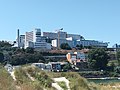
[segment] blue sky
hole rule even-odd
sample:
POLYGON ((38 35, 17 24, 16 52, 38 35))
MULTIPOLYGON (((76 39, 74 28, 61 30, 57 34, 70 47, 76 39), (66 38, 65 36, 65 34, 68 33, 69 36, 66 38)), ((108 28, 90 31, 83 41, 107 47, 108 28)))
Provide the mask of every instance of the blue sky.
POLYGON ((42 31, 53 31, 60 28, 64 28, 64 31, 71 33, 83 35, 86 39, 92 39, 101 41, 110 42, 110 46, 111 46, 116 43, 120 44, 120 17, 120 0, 0 0, 0 40, 15 40, 16 38, 16 31, 19 27, 20 33, 23 34, 27 31, 30 31, 35 28, 41 28, 42 31))

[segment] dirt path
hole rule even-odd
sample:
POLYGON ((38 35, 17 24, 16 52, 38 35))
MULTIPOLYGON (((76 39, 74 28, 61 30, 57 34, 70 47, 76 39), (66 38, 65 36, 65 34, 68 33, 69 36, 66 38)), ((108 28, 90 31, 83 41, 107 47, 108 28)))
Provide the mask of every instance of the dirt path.
POLYGON ((68 90, 70 90, 69 82, 70 81, 65 78, 66 77, 61 77, 59 78, 53 78, 53 79, 56 83, 59 82, 65 82, 66 85, 68 90))

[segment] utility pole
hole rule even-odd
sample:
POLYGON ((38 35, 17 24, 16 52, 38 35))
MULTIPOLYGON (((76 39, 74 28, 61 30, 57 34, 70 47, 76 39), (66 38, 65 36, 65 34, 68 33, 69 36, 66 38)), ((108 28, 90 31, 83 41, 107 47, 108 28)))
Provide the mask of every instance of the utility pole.
POLYGON ((19 32, 19 28, 17 31, 17 37, 18 41, 17 39, 18 43, 18 49, 20 46, 20 39, 19 32))
POLYGON ((115 44, 116 48, 116 60, 118 60, 117 54, 118 50, 118 46, 119 45, 115 44))
POLYGON ((58 49, 60 49, 60 31, 58 31, 58 49))
POLYGON ((63 29, 63 28, 59 29, 54 31, 57 31, 58 37, 58 49, 60 49, 60 31, 64 30, 63 29))

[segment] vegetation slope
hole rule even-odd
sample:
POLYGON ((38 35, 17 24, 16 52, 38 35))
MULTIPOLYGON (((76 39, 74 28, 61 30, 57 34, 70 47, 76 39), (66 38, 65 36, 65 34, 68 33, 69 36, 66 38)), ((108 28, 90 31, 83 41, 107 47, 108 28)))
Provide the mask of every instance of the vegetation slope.
MULTIPOLYGON (((119 84, 103 85, 104 84, 98 85, 94 83, 88 82, 85 78, 81 77, 78 73, 74 72, 53 72, 43 71, 38 68, 30 66, 23 66, 19 68, 16 69, 15 72, 16 81, 14 81, 10 75, 3 67, 4 66, 0 66, 0 90, 45 90, 43 89, 50 90, 56 90, 56 89, 52 87, 52 83, 55 82, 51 79, 53 78, 66 77, 70 82, 70 89, 73 90, 105 90, 103 89, 110 90, 119 90, 120 88, 111 87, 114 86, 118 86, 119 84), (33 77, 34 80, 31 80, 29 76, 28 77, 28 73, 31 77, 33 77)), ((64 88, 64 90, 67 90, 65 85, 66 84, 62 82, 58 84, 60 85, 60 86, 64 88)))

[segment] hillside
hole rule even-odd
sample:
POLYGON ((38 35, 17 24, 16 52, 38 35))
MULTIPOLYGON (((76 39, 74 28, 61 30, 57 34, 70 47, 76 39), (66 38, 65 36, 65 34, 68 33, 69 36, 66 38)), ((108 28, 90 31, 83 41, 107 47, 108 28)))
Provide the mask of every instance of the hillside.
POLYGON ((0 66, 0 90, 56 90, 54 86, 53 88, 53 83, 57 83, 57 85, 59 85, 62 89, 60 90, 104 90, 102 89, 111 90, 120 90, 116 88, 111 88, 111 86, 109 85, 97 85, 93 83, 88 82, 88 81, 79 75, 78 73, 74 72, 63 72, 59 73, 43 71, 35 67, 29 66, 23 66, 19 68, 15 69, 14 73, 16 80, 13 80, 9 73, 2 67, 4 66, 0 66), (69 81, 69 85, 70 87, 69 89, 64 81, 59 82, 55 81, 55 78, 64 78, 69 81))
POLYGON ((16 90, 15 87, 15 83, 10 75, 3 67, 3 66, 0 65, 0 90, 16 90))

